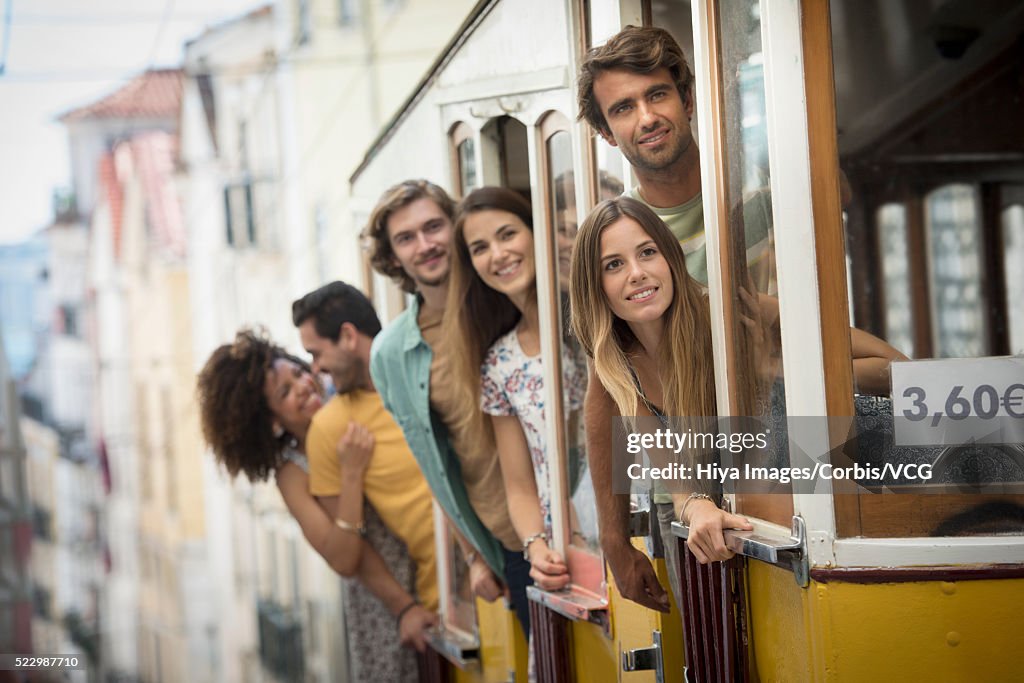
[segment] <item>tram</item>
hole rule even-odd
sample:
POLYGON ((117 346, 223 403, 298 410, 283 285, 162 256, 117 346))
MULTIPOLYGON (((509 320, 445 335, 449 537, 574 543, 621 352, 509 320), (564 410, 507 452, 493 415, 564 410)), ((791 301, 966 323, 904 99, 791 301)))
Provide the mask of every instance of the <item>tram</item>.
MULTIPOLYGON (((634 185, 626 160, 576 120, 575 77, 580 56, 627 24, 667 28, 685 49, 696 76, 695 128, 700 151, 719 415, 743 415, 746 390, 736 293, 746 269, 740 202, 755 191, 770 196, 780 317, 785 413, 789 416, 853 416, 859 401, 850 362, 850 324, 875 333, 917 360, 904 364, 915 382, 937 386, 996 367, 997 399, 1019 382, 1024 339, 1024 5, 1013 0, 481 0, 407 101, 371 145, 351 180, 356 224, 363 224, 383 188, 407 178, 427 177, 460 196, 481 185, 509 186, 533 199, 544 359, 560 359, 560 293, 567 287, 559 257, 576 224, 601 198, 634 185)), ((546 436, 558 463, 545 483, 553 493, 554 546, 568 560, 574 583, 566 592, 530 591, 538 681, 1004 681, 1024 678, 1024 496, 1019 488, 985 489, 987 493, 878 493, 838 480, 812 492, 728 494, 725 503, 753 521, 756 530, 728 541, 741 555, 726 563, 704 568, 683 552, 684 604, 663 615, 621 598, 601 556, 578 421, 552 410, 546 436)), ((457 546, 442 535, 438 538, 443 625, 434 641, 438 681, 527 681, 526 642, 506 607, 471 599, 457 546)), ((365 279, 385 321, 401 311, 404 296, 367 266, 365 279)), ((562 405, 561 371, 557 362, 545 363, 547 406, 562 405)), ((821 453, 831 452, 841 436, 826 428, 807 436, 821 453)), ((1011 445, 998 452, 1002 468, 1024 468, 1019 449, 1011 445)), ((644 510, 636 511, 637 547, 644 550, 644 510)), ((654 563, 667 588, 665 562, 654 563)))

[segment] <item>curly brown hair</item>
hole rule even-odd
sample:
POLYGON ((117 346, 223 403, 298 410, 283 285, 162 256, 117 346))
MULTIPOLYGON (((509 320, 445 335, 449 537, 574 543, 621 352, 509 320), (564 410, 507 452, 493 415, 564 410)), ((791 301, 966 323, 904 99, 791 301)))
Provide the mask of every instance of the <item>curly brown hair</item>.
POLYGON ((615 69, 623 69, 641 74, 648 74, 660 68, 668 69, 683 102, 688 102, 692 94, 693 75, 682 49, 672 35, 663 29, 655 27, 638 27, 629 25, 625 27, 602 45, 589 50, 581 64, 577 82, 577 94, 579 110, 578 119, 585 120, 597 132, 607 134, 610 129, 593 92, 594 82, 602 72, 615 69))
POLYGON ((395 257, 387 230, 387 222, 394 213, 415 201, 422 198, 432 199, 449 218, 453 218, 455 207, 453 201, 442 187, 423 179, 403 181, 389 188, 383 193, 361 234, 364 246, 368 251, 373 269, 397 282, 406 293, 415 293, 417 284, 406 273, 395 257))
POLYGON ((213 352, 198 376, 197 389, 203 435, 220 463, 224 465, 233 478, 243 471, 250 481, 264 481, 279 466, 282 450, 291 439, 288 434, 274 435, 273 416, 264 394, 267 373, 278 359, 287 359, 309 370, 307 363, 289 354, 282 348, 270 342, 262 332, 244 329, 237 333, 234 343, 222 345, 213 352))

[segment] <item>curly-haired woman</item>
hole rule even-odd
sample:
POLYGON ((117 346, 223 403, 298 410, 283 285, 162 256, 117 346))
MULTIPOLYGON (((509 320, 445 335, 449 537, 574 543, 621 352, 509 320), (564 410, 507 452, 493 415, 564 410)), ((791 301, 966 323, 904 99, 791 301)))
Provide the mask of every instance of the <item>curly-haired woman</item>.
POLYGON ((373 453, 373 435, 363 428, 353 424, 338 442, 337 453, 347 475, 343 481, 336 521, 331 519, 309 492, 308 465, 304 452, 306 432, 323 399, 323 389, 307 364, 253 331, 241 330, 232 344, 222 345, 213 352, 198 377, 198 392, 203 432, 216 457, 233 477, 243 472, 250 481, 265 481, 272 473, 283 499, 311 546, 342 576, 357 578, 361 584, 345 581, 345 602, 354 680, 415 680, 418 671, 412 653, 400 650, 390 631, 397 616, 401 643, 424 648, 424 631, 436 622, 435 615, 419 605, 411 594, 415 576, 414 567, 403 544, 387 530, 371 506, 363 501, 363 475, 373 453))

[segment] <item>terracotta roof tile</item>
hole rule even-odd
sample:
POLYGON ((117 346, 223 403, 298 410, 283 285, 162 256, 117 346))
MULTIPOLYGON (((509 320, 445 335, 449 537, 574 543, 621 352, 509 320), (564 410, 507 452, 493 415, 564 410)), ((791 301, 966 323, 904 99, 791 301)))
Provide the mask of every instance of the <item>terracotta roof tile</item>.
POLYGON ((114 92, 90 104, 70 111, 58 118, 63 124, 87 120, 111 118, 153 118, 176 117, 179 111, 182 95, 183 73, 181 69, 152 69, 142 73, 114 92))

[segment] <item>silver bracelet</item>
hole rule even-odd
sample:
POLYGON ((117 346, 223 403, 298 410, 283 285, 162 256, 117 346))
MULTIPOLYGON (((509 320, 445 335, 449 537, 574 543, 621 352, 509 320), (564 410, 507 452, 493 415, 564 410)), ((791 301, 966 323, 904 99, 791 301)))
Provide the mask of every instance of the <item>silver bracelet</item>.
POLYGON ((546 532, 541 531, 526 538, 523 543, 523 555, 525 560, 529 562, 530 560, 528 550, 530 545, 534 542, 543 539, 546 543, 548 539, 546 532))
POLYGON ((679 517, 680 521, 688 525, 688 521, 684 521, 684 514, 688 504, 694 500, 707 500, 715 503, 714 499, 710 494, 695 492, 690 494, 684 502, 680 509, 679 517))

